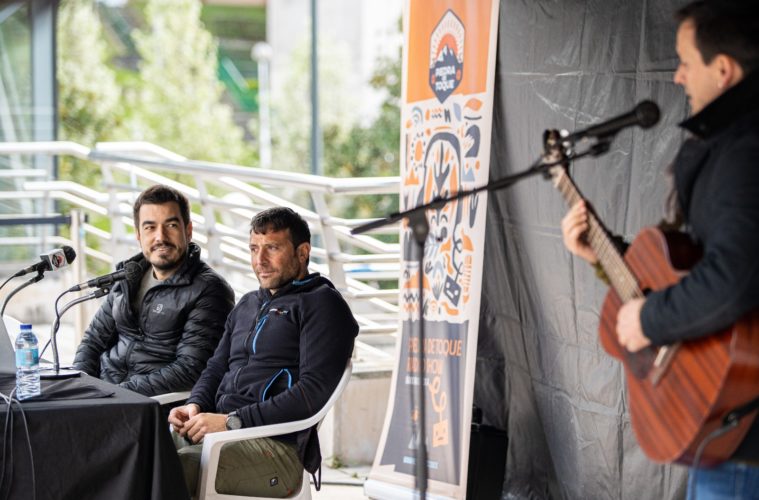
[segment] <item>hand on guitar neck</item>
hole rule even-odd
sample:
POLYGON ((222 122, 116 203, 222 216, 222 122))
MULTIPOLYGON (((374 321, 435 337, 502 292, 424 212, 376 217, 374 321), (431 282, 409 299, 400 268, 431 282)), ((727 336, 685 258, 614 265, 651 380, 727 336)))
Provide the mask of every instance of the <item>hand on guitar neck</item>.
POLYGON ((594 266, 599 260, 594 251, 588 243, 586 237, 589 226, 589 209, 585 200, 581 199, 572 206, 561 222, 563 241, 567 249, 573 254, 583 259, 594 266))
MULTIPOLYGON (((585 200, 581 199, 573 205, 561 222, 563 241, 567 249, 573 254, 593 265, 597 265, 598 259, 595 252, 587 242, 586 235, 589 228, 589 209, 585 200)), ((616 323, 616 332, 619 344, 630 352, 637 352, 651 344, 650 340, 643 333, 640 318, 640 312, 645 302, 645 298, 636 298, 625 303, 619 310, 616 323)))

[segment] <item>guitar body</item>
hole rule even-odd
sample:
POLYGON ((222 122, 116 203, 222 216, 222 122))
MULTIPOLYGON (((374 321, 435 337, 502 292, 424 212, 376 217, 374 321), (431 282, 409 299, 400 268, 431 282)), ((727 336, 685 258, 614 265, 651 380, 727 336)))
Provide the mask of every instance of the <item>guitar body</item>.
MULTIPOLYGON (((625 368, 632 425, 639 444, 646 455, 655 462, 691 464, 698 448, 704 438, 721 425, 722 418, 731 410, 759 396, 759 314, 753 311, 730 328, 703 338, 677 344, 664 367, 654 368, 654 361, 659 349, 650 347, 637 353, 629 353, 616 341, 616 318, 623 301, 612 287, 607 295, 602 307, 599 333, 602 346, 608 353, 622 362, 625 368)), ((623 258, 643 291, 655 291, 670 286, 680 280, 701 256, 689 246, 682 236, 665 234, 653 227, 642 230, 623 258)), ((755 412, 742 419, 736 428, 713 440, 704 450, 700 464, 712 466, 729 458, 741 442, 756 416, 755 412)))

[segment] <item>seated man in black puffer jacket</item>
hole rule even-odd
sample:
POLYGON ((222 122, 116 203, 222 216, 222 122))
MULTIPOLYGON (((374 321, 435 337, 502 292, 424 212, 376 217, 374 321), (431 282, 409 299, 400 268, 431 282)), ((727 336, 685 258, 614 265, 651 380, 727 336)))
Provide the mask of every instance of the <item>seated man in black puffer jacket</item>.
MULTIPOLYGON (((169 186, 155 185, 142 192, 134 204, 134 220, 137 236, 142 252, 128 260, 139 264, 143 271, 138 279, 120 281, 115 285, 88 327, 76 353, 74 364, 76 368, 96 377, 147 396, 190 389, 201 374, 222 336, 226 319, 234 304, 234 293, 225 280, 200 259, 200 247, 191 242, 192 228, 188 199, 169 186)), ((123 269, 124 261, 116 266, 123 269)))

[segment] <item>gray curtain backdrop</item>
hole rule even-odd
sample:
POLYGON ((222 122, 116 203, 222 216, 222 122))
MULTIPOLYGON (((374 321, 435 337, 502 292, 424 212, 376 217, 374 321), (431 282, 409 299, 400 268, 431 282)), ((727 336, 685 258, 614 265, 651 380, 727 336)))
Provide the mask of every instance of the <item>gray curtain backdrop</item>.
MULTIPOLYGON (((685 467, 652 464, 638 448, 630 425, 622 366, 605 353, 596 339, 600 308, 606 289, 586 263, 570 256, 561 243, 560 222, 567 208, 551 182, 537 176, 489 196, 484 277, 474 404, 483 409, 484 423, 507 430, 509 439, 503 498, 634 499, 682 498, 687 474, 685 467)), ((600 158, 579 160, 569 171, 606 226, 630 241, 642 227, 659 223, 669 188, 666 171, 684 137, 676 125, 687 117, 687 102, 681 89, 671 82, 676 67, 674 10, 688 2, 671 0, 501 0, 490 180, 523 170, 541 154, 544 129, 578 130, 625 112, 644 99, 657 101, 663 114, 658 125, 648 130, 628 129, 618 135, 609 153, 600 158)))

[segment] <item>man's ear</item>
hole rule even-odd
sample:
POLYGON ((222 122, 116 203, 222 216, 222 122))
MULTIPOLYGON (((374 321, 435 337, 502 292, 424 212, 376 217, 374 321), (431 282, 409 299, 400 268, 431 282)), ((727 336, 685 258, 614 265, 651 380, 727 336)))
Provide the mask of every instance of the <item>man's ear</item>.
POLYGON ((193 228, 192 221, 189 221, 186 226, 186 236, 188 241, 190 241, 192 238, 192 234, 193 228))
POLYGON ((743 79, 744 74, 741 65, 733 58, 724 54, 719 54, 715 56, 713 63, 717 72, 717 85, 719 89, 726 90, 736 84, 743 79))
POLYGON ((306 242, 300 244, 296 250, 297 257, 300 263, 305 265, 309 258, 311 247, 310 243, 306 242))

